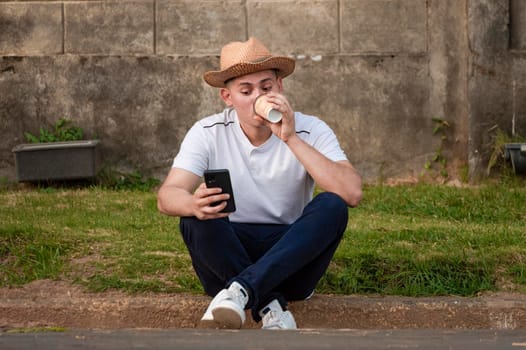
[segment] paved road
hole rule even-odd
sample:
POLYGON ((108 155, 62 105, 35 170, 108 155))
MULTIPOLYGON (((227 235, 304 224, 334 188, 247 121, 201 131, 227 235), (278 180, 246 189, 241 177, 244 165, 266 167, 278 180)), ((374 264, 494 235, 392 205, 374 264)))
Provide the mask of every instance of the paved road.
POLYGON ((329 349, 333 350, 344 349, 423 349, 500 350, 505 349, 526 350, 526 330, 503 331, 481 330, 330 330, 267 331, 257 330, 243 330, 237 331, 194 329, 148 330, 137 330, 100 331, 94 330, 70 330, 58 333, 53 332, 16 334, 0 333, 0 350, 21 350, 100 349, 117 350, 140 349, 168 349, 172 350, 197 349, 231 350, 244 349, 258 350, 275 349, 329 349))

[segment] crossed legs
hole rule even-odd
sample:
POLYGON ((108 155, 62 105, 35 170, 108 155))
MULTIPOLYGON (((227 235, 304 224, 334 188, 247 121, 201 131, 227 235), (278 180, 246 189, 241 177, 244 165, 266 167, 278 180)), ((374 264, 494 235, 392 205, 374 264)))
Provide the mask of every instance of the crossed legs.
POLYGON ((316 285, 325 272, 346 228, 348 217, 348 210, 344 201, 337 195, 325 192, 318 195, 306 206, 300 218, 290 225, 233 223, 226 219, 208 220, 202 221, 192 217, 181 218, 180 226, 183 238, 189 250, 193 266, 207 294, 214 297, 222 290, 236 281, 248 292, 248 301, 244 307, 252 310, 252 315, 255 321, 261 321, 259 311, 275 298, 285 309, 287 301, 306 299, 313 292, 316 285))

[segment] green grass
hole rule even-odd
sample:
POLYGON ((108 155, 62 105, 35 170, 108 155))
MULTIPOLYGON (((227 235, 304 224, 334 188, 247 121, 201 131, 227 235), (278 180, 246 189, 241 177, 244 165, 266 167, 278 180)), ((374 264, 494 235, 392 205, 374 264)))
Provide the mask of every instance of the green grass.
MULTIPOLYGON (((504 183, 461 188, 425 184, 396 186, 367 186, 364 190, 364 199, 358 208, 349 209, 350 218, 344 237, 326 274, 319 283, 318 292, 345 294, 382 294, 417 296, 440 295, 475 295, 480 292, 500 290, 526 292, 526 187, 524 181, 508 181, 504 183)), ((0 191, 0 286, 18 286, 40 279, 58 279, 83 285, 93 291, 117 289, 133 292, 179 292, 202 293, 202 288, 193 271, 188 253, 179 233, 178 219, 158 214, 154 191, 111 190, 94 187, 86 189, 21 189, 11 188, 0 191)))
POLYGON ((511 285, 517 290, 524 290, 526 253, 526 188, 521 183, 512 188, 495 185, 462 189, 450 187, 427 185, 392 187, 373 187, 366 190, 366 198, 360 208, 352 211, 344 242, 335 256, 334 263, 322 282, 323 290, 341 293, 375 293, 416 296, 427 295, 471 295, 488 290, 498 290, 511 285))

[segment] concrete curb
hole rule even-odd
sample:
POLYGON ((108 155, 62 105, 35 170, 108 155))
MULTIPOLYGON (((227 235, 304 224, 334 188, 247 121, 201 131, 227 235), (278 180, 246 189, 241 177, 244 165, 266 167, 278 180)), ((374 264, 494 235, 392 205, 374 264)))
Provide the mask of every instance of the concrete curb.
MULTIPOLYGON (((353 329, 490 329, 500 330, 526 329, 526 295, 520 294, 500 293, 471 298, 453 297, 424 298, 317 295, 307 301, 290 303, 290 307, 300 328, 353 329)), ((58 326, 70 328, 107 329, 150 328, 200 328, 199 320, 211 299, 209 297, 181 294, 152 294, 136 296, 116 292, 110 293, 89 293, 81 292, 77 289, 41 290, 24 287, 24 289, 0 289, 0 329, 27 327, 58 326)), ((246 329, 260 327, 248 318, 246 329)))

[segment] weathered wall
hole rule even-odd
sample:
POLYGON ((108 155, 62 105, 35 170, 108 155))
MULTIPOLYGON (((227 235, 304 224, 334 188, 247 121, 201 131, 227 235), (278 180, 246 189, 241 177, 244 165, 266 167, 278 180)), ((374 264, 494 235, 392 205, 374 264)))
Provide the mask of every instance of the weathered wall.
POLYGON ((23 131, 37 132, 40 126, 65 116, 76 121, 91 135, 102 139, 104 160, 108 165, 125 170, 139 169, 162 178, 166 173, 184 135, 194 121, 223 108, 216 90, 207 86, 201 79, 203 71, 217 68, 220 48, 227 42, 256 36, 274 52, 294 56, 297 60, 296 72, 285 80, 285 89, 295 109, 322 117, 333 127, 350 159, 367 179, 417 177, 441 142, 432 133, 434 117, 446 119, 451 125, 445 152, 452 166, 452 175, 467 165, 473 177, 483 172, 493 124, 511 133, 511 119, 516 132, 526 134, 526 108, 524 80, 526 65, 522 50, 526 49, 526 7, 524 0, 495 0, 207 0, 35 1, 0 1, 0 176, 15 177, 12 146, 23 142, 23 131), (510 13, 514 13, 512 25, 508 26, 510 13))

